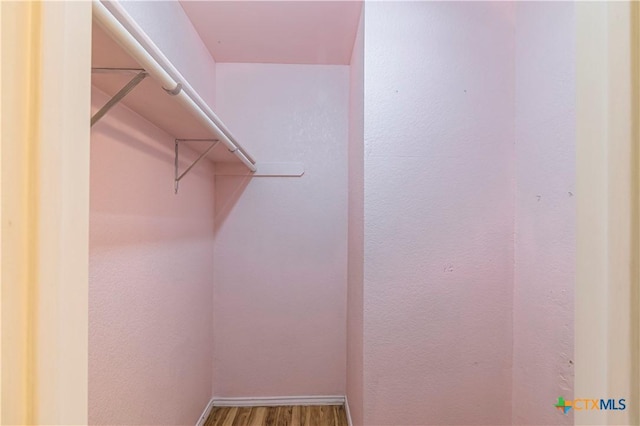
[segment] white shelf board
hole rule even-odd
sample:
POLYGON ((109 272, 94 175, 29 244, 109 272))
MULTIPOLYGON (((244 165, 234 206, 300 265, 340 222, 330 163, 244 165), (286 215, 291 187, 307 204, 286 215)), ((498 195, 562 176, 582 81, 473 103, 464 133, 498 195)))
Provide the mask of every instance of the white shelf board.
MULTIPOLYGON (((206 139, 215 137, 173 98, 165 92, 159 84, 148 76, 126 96, 121 102, 135 112, 177 139, 206 139)), ((139 64, 132 58, 94 22, 92 42, 92 68, 141 68, 139 64)), ((135 74, 105 73, 92 73, 92 82, 94 86, 110 96, 115 94, 132 79, 135 74)), ((205 157, 211 161, 219 163, 235 163, 242 164, 240 160, 225 147, 224 143, 220 143, 205 157)), ((192 145, 196 150, 198 145, 192 145)))

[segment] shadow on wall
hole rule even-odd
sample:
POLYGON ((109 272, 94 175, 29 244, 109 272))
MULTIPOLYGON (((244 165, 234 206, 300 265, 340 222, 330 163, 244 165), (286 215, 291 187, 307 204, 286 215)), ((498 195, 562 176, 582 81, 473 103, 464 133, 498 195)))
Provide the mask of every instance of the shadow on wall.
MULTIPOLYGON (((153 186, 161 188, 162 193, 169 192, 173 196, 175 150, 174 152, 174 138, 151 125, 141 127, 139 122, 131 119, 131 113, 126 108, 120 107, 112 110, 92 128, 92 140, 99 144, 107 144, 114 149, 118 149, 115 144, 121 145, 121 149, 136 157, 135 161, 128 161, 122 156, 114 158, 111 162, 114 179, 119 185, 136 186, 136 178, 129 179, 128 183, 122 182, 122 177, 128 174, 126 169, 136 169, 143 181, 147 170, 147 162, 162 163, 156 165, 166 170, 153 186), (135 150, 135 154, 130 151, 135 150)), ((225 185, 215 189, 216 206, 214 215, 215 229, 219 229, 249 183, 251 176, 225 176, 225 185)), ((149 214, 162 216, 162 212, 157 209, 151 209, 143 196, 123 202, 109 203, 92 202, 92 209, 105 212, 112 210, 122 214, 144 215, 149 214)), ((192 169, 180 183, 179 194, 189 190, 190 182, 215 179, 214 164, 204 160, 192 169)), ((180 151, 179 169, 180 173, 187 169, 205 148, 183 144, 180 151)), ((92 98, 92 112, 97 111, 104 102, 105 95, 95 89, 92 98)), ((140 186, 139 190, 146 192, 152 188, 140 186)))
MULTIPOLYGON (((103 144, 106 139, 110 142, 125 143, 130 147, 135 149, 141 153, 149 156, 168 164, 173 164, 174 158, 173 148, 168 144, 169 140, 161 140, 152 138, 147 134, 123 122, 114 120, 104 120, 96 124, 92 131, 92 137, 99 137, 103 144)), ((193 171, 201 174, 205 171, 193 171)))
MULTIPOLYGON (((175 156, 174 137, 163 131, 122 106, 117 106, 91 129, 91 241, 102 247, 150 243, 173 240, 201 239, 214 232, 215 200, 215 171, 213 163, 205 160, 197 164, 182 180, 178 195, 174 193, 175 156), (207 221, 209 226, 203 227, 207 221)), ((199 155, 199 151, 186 146, 180 152, 180 171, 184 171, 199 155)), ((92 96, 92 106, 94 110, 104 103, 106 95, 94 89, 92 96)))
POLYGON ((222 226, 235 205, 238 201, 252 178, 251 176, 242 176, 232 177, 225 177, 225 185, 216 185, 215 228, 216 234, 222 226))

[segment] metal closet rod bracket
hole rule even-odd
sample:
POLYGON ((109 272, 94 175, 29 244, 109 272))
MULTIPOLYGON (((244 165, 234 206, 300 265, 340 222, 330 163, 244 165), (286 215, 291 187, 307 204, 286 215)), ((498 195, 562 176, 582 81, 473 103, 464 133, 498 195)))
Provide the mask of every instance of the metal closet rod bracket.
POLYGON ((219 143, 219 139, 175 139, 175 159, 174 164, 175 168, 174 183, 174 189, 176 195, 178 193, 179 185, 180 180, 202 159, 219 143), (185 142, 207 142, 211 145, 194 161, 187 168, 184 172, 180 173, 179 170, 179 144, 185 142))
POLYGON ((135 73, 136 75, 119 91, 97 112, 91 117, 91 128, 112 108, 116 105, 141 82, 148 74, 144 69, 124 68, 92 68, 92 73, 130 74, 135 73))

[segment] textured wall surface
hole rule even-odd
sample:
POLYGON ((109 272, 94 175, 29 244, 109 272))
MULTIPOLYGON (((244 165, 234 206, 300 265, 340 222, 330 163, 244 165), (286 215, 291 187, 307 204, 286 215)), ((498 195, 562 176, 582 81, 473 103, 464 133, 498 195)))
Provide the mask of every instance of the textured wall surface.
POLYGON ((150 1, 121 1, 122 6, 149 36, 206 102, 211 106, 215 106, 215 62, 178 0, 150 1))
POLYGON ((348 176, 348 276, 347 299, 347 375, 346 391, 353 425, 362 425, 363 419, 363 273, 364 247, 364 17, 362 14, 353 50, 350 67, 348 176))
MULTIPOLYGON (((214 179, 211 164, 201 163, 181 181, 180 195, 173 194, 173 139, 124 107, 118 105, 92 129, 91 161, 89 328, 89 424, 150 425, 173 424, 194 425, 211 396, 213 244, 214 222, 214 179)), ((94 89, 92 102, 94 110, 109 98, 94 89)))
POLYGON ((573 416, 548 408, 560 396, 573 400, 573 328, 575 271, 575 30, 573 2, 523 2, 516 5, 516 191, 514 322, 513 424, 573 424, 573 416))
POLYGON ((254 396, 345 395, 346 339, 347 209, 347 159, 349 80, 349 66, 335 66, 241 64, 217 64, 217 102, 219 114, 251 153, 264 162, 303 161, 306 173, 300 178, 262 177, 248 181, 242 177, 216 177, 216 225, 214 303, 214 395, 227 397, 254 396))
MULTIPOLYGON (((90 331, 90 421, 94 424, 193 424, 210 397, 348 395, 354 425, 483 424, 570 424, 573 420, 551 407, 557 397, 573 398, 573 299, 575 247, 574 12, 571 3, 428 2, 373 2, 367 5, 349 66, 215 64, 178 2, 127 2, 125 6, 212 106, 239 139, 262 162, 302 161, 306 171, 302 178, 253 178, 217 176, 214 189, 211 165, 201 164, 183 182, 179 197, 172 195, 172 138, 120 107, 93 130, 92 155, 90 331)), ((94 108, 106 99, 96 92, 94 108)))
POLYGON ((513 122, 514 118, 513 19, 512 4, 475 2, 372 2, 365 7, 365 152, 364 361, 364 425, 467 424, 509 424, 511 420, 511 388, 513 261, 513 122))

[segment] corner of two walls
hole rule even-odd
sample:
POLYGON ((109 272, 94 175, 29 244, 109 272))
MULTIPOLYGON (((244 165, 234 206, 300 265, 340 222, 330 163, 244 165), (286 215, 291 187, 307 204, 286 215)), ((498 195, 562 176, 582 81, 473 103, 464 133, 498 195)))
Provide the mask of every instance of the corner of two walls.
MULTIPOLYGON (((355 424, 570 424, 573 419, 552 407, 558 396, 573 397, 573 313, 575 240, 574 51, 573 7, 572 3, 368 3, 365 16, 364 220, 364 293, 360 288, 353 257, 358 250, 357 221, 349 214, 349 310, 349 329, 347 391, 355 424), (358 303, 352 296, 364 298, 364 343, 357 343, 358 303), (364 413, 357 415, 362 400, 364 413), (420 50, 400 48, 416 45, 420 50), (362 351, 364 368, 358 363, 362 351), (363 384, 357 381, 364 370, 363 384)), ((358 160, 352 138, 350 148, 350 206, 357 206, 358 160)))
POLYGON ((349 75, 347 66, 239 63, 218 63, 217 68, 217 111, 243 144, 261 162, 303 162, 305 171, 303 177, 258 177, 250 180, 244 177, 218 176, 215 254, 214 320, 214 388, 216 397, 259 397, 345 395, 347 243, 347 160, 349 75))
POLYGON ((572 401, 574 384, 574 303, 576 238, 575 171, 575 6, 573 2, 516 2, 516 61, 515 168, 516 178, 514 311, 513 396, 513 424, 573 424, 573 410, 566 415, 552 406, 560 396, 572 401))
POLYGON ((363 292, 364 254, 364 96, 364 13, 365 5, 363 4, 350 64, 349 105, 349 135, 347 155, 348 159, 348 241, 347 268, 347 341, 346 396, 353 425, 363 425, 363 340, 364 336, 363 311, 364 296, 363 292))
MULTIPOLYGON (((230 397, 344 395, 346 386, 347 164, 349 71, 347 66, 317 65, 215 64, 177 2, 125 2, 125 7, 203 97, 211 104, 248 149, 263 162, 303 161, 306 173, 300 178, 247 178, 218 176, 213 184, 211 167, 202 166, 186 177, 177 198, 172 193, 172 138, 120 105, 95 128, 92 156, 92 309, 90 423, 193 424, 212 395, 230 397), (202 242, 206 247, 194 245, 192 238, 202 242)), ((96 91, 94 109, 105 99, 96 91)))

